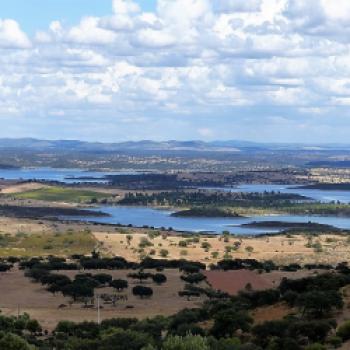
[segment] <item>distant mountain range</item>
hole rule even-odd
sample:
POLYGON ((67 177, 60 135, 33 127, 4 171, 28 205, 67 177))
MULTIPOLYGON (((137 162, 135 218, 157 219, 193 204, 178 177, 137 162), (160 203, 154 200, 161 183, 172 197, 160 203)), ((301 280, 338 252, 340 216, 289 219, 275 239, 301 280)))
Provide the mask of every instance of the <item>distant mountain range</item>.
POLYGON ((42 140, 30 138, 10 139, 12 138, 0 138, 0 149, 14 149, 41 150, 62 151, 66 150, 79 151, 107 152, 120 151, 190 151, 213 152, 233 152, 256 151, 273 151, 284 150, 319 151, 350 150, 350 145, 346 144, 302 144, 280 143, 262 143, 234 140, 205 142, 197 140, 187 141, 178 141, 174 140, 166 141, 153 141, 149 140, 122 142, 116 143, 88 142, 76 140, 42 140))

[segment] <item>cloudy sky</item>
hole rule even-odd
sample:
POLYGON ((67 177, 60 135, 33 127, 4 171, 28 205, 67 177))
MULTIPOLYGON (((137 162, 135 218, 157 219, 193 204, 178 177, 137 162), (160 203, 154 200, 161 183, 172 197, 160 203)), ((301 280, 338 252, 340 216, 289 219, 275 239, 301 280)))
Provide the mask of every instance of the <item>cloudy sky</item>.
POLYGON ((94 0, 12 0, 0 2, 0 137, 33 137, 51 139, 75 139, 109 141, 148 139, 162 140, 167 139, 242 139, 258 141, 317 142, 349 142, 350 127, 350 0, 94 0))

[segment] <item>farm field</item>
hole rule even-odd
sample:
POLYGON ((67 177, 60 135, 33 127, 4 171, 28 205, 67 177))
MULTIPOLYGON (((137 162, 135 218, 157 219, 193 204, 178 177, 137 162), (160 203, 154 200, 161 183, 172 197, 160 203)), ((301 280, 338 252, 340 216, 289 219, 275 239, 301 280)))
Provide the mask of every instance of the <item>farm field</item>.
POLYGON ((277 287, 285 276, 289 279, 298 279, 310 276, 318 272, 313 270, 303 270, 292 272, 273 271, 269 273, 263 273, 259 274, 258 272, 245 269, 240 270, 220 271, 215 270, 203 272, 207 277, 207 282, 213 289, 225 292, 231 295, 235 295, 242 290, 251 290, 258 291, 277 287))
POLYGON ((107 198, 111 196, 111 194, 102 192, 84 189, 78 189, 52 186, 40 187, 42 188, 32 189, 27 191, 23 191, 10 194, 16 198, 21 199, 38 200, 52 202, 59 202, 80 203, 89 202, 93 201, 107 198))

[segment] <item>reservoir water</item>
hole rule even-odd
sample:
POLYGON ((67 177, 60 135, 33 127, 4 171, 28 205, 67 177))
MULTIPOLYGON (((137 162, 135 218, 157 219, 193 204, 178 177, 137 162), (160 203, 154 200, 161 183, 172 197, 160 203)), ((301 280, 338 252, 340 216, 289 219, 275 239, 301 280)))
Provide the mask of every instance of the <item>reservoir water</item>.
MULTIPOLYGON (((109 214, 109 217, 103 217, 89 218, 89 221, 112 224, 132 225, 138 227, 147 226, 171 228, 179 231, 208 232, 220 233, 225 230, 238 234, 256 234, 268 232, 278 232, 278 229, 243 227, 240 225, 256 221, 312 222, 331 225, 343 229, 350 229, 350 218, 321 216, 302 216, 274 215, 260 216, 245 218, 184 218, 171 216, 172 211, 166 210, 160 210, 147 207, 113 206, 104 206, 95 210, 101 210, 109 214)), ((132 171, 107 172, 87 171, 80 169, 29 168, 21 169, 0 169, 0 178, 6 179, 39 180, 58 181, 66 183, 84 182, 89 183, 103 183, 107 182, 104 175, 133 174, 139 173, 132 171)), ((304 189, 293 186, 283 185, 257 184, 251 184, 238 186, 233 188, 223 187, 210 189, 217 190, 239 192, 257 192, 272 191, 284 193, 296 193, 320 201, 325 202, 338 201, 344 203, 350 203, 350 191, 334 191, 314 189, 304 189)), ((86 218, 75 218, 77 219, 86 220, 86 218)))
POLYGON ((301 195, 323 202, 327 202, 338 201, 342 203, 350 203, 350 191, 335 191, 331 190, 309 189, 304 189, 299 186, 291 185, 283 185, 261 184, 249 184, 245 185, 240 185, 236 187, 221 187, 213 188, 211 189, 233 192, 263 192, 265 191, 270 192, 272 191, 284 193, 293 193, 301 195))
POLYGON ((137 172, 131 171, 108 172, 88 171, 81 169, 72 169, 50 168, 21 168, 19 169, 0 169, 0 178, 8 180, 36 180, 57 181, 65 183, 75 183, 79 182, 90 183, 106 183, 108 182, 105 177, 107 175, 128 175, 137 174, 137 172))
MULTIPOLYGON (((160 228, 171 228, 178 231, 206 232, 221 233, 225 230, 235 234, 259 234, 267 232, 279 232, 279 228, 273 229, 245 227, 240 225, 249 223, 253 221, 261 222, 268 221, 277 221, 303 223, 312 222, 330 225, 343 229, 350 229, 350 218, 340 217, 310 216, 279 215, 256 216, 240 218, 202 218, 178 217, 170 216, 174 211, 157 209, 146 207, 124 206, 104 206, 95 210, 101 210, 111 216, 107 217, 89 217, 88 221, 110 224, 132 225, 137 227, 141 227, 145 225, 160 228)), ((86 218, 78 217, 73 219, 86 220, 86 218)))

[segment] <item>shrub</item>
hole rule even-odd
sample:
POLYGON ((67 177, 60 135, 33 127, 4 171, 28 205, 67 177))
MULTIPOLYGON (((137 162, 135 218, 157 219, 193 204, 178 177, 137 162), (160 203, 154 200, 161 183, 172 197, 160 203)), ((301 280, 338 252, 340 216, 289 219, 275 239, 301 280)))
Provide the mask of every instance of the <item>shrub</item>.
POLYGON ((142 299, 145 297, 151 297, 153 295, 153 291, 152 288, 147 287, 143 286, 135 286, 132 291, 133 293, 133 295, 138 296, 142 299))
POLYGON ((143 237, 142 237, 139 244, 139 248, 144 248, 148 247, 153 246, 153 242, 152 244, 147 238, 143 237))
POLYGON ((104 285, 110 283, 112 280, 112 276, 108 274, 100 273, 102 274, 97 274, 93 276, 93 280, 94 279, 100 283, 100 284, 104 285))
POLYGON ((119 291, 121 291, 127 288, 128 288, 128 282, 125 280, 121 279, 117 279, 110 282, 110 286, 118 290, 119 291))
POLYGON ((164 258, 168 256, 169 255, 169 251, 165 249, 161 249, 160 252, 160 256, 164 258))
POLYGON ((317 343, 310 345, 305 348, 305 350, 327 350, 327 349, 324 345, 317 343))
POLYGON ((11 333, 0 333, 0 349, 6 349, 11 350, 9 349, 18 350, 35 350, 35 348, 29 345, 25 340, 18 336, 11 333))
POLYGON ((210 349, 208 344, 207 339, 200 336, 198 336, 188 335, 184 337, 176 336, 170 336, 165 340, 163 345, 162 350, 208 350, 210 349))
POLYGON ((187 241, 179 241, 178 245, 180 246, 178 247, 187 247, 187 243, 188 245, 187 241))
POLYGON ((337 348, 340 347, 343 341, 341 340, 343 339, 337 336, 331 336, 326 340, 327 344, 330 344, 333 348, 337 348))
POLYGON ((211 248, 211 244, 208 242, 202 242, 201 247, 204 249, 210 249, 211 248))
POLYGON ((336 333, 338 337, 340 337, 345 341, 350 339, 350 321, 346 321, 340 326, 339 327, 336 333))
POLYGON ((155 283, 160 285, 161 284, 165 283, 167 281, 167 277, 163 274, 158 273, 154 275, 153 274, 152 278, 155 283))
POLYGON ((195 274, 185 275, 181 276, 181 279, 186 282, 192 284, 196 284, 201 282, 206 279, 206 276, 204 274, 200 273, 193 273, 195 274))

